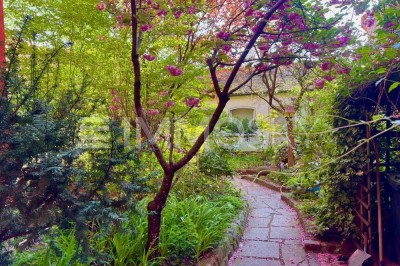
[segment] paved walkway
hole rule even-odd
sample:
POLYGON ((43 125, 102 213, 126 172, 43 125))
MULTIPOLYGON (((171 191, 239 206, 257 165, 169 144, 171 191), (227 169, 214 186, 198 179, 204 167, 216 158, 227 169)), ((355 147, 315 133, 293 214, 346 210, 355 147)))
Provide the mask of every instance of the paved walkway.
POLYGON ((304 234, 297 220, 297 214, 280 199, 280 193, 271 190, 246 180, 235 178, 234 181, 235 185, 243 191, 251 207, 248 221, 241 244, 230 260, 229 265, 238 266, 267 266, 284 265, 288 266, 292 265, 305 266, 318 266, 316 254, 306 253, 302 245, 302 239, 304 234))

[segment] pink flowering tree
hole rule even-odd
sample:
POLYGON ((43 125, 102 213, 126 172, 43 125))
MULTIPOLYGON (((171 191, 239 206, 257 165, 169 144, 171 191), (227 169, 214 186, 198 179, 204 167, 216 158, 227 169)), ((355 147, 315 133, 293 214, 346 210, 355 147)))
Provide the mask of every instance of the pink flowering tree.
MULTIPOLYGON (((140 125, 143 135, 147 138, 157 160, 164 172, 160 188, 148 205, 148 231, 147 250, 154 250, 153 256, 157 256, 161 224, 161 218, 176 172, 187 164, 196 154, 214 129, 231 95, 252 80, 254 76, 269 72, 283 65, 289 65, 298 60, 313 60, 330 51, 335 51, 351 42, 351 32, 343 31, 339 32, 333 28, 338 19, 334 17, 328 18, 324 14, 330 10, 311 1, 306 2, 285 0, 257 1, 222 0, 204 1, 167 1, 149 0, 113 1, 109 0, 100 3, 96 8, 102 12, 106 11, 115 16, 119 28, 131 30, 131 58, 133 66, 133 95, 128 93, 133 99, 136 125, 140 125), (174 125, 180 118, 199 109, 205 97, 216 97, 217 104, 203 130, 185 151, 176 145, 174 125), (166 118, 169 122, 168 146, 164 147, 154 135, 161 120, 166 118), (248 69, 248 76, 238 82, 235 77, 242 68, 248 69), (217 74, 222 68, 227 75, 222 78, 217 74)), ((116 112, 129 107, 130 100, 121 100, 117 97, 114 108, 116 112)))

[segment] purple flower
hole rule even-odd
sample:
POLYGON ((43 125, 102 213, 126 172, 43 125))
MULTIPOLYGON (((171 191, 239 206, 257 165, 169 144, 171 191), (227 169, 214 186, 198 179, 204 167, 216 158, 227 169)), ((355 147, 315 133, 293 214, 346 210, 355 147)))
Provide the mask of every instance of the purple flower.
POLYGON ((161 9, 157 14, 157 16, 161 17, 162 16, 166 16, 168 12, 164 9, 161 9))
POLYGON ((196 12, 196 8, 193 4, 192 6, 188 7, 187 12, 187 14, 195 14, 196 12))
POLYGON ((395 24, 396 23, 389 21, 391 22, 387 22, 384 26, 384 28, 389 29, 387 28, 392 28, 395 24))
POLYGON ((333 64, 331 62, 327 61, 325 62, 323 62, 321 66, 321 69, 324 71, 330 70, 333 66, 333 64))
POLYGON ((292 22, 293 21, 300 17, 300 16, 297 12, 293 12, 289 14, 289 18, 292 22))
POLYGON ((252 28, 252 32, 255 33, 257 32, 259 28, 258 25, 254 25, 252 28))
POLYGON ((222 53, 226 54, 231 50, 231 46, 226 44, 227 45, 223 45, 221 48, 222 53))
POLYGON ((143 54, 143 58, 149 61, 153 61, 156 57, 156 56, 149 54, 143 54))
POLYGON ((325 75, 327 76, 324 76, 324 79, 328 81, 331 81, 335 79, 335 77, 329 75, 325 75))
POLYGON ((324 87, 325 83, 325 81, 321 79, 315 79, 314 84, 316 89, 322 89, 324 87))
POLYGON ((152 29, 152 25, 148 24, 144 24, 140 26, 140 31, 145 32, 150 31, 152 29))
POLYGON ((182 11, 180 10, 176 10, 173 14, 176 19, 179 19, 182 14, 182 11))
POLYGON ((337 43, 336 47, 342 47, 350 43, 350 39, 352 39, 348 36, 340 36, 342 37, 337 37, 336 40, 337 43))
POLYGON ((246 10, 244 14, 244 16, 249 17, 249 16, 253 16, 254 14, 254 9, 252 8, 250 8, 246 10))
POLYGON ((372 27, 375 23, 375 19, 374 19, 373 15, 368 15, 363 22, 363 25, 367 27, 368 28, 372 27))
POLYGON ((172 65, 168 65, 166 68, 169 73, 173 76, 179 76, 183 74, 184 72, 183 70, 178 68, 178 67, 172 65))

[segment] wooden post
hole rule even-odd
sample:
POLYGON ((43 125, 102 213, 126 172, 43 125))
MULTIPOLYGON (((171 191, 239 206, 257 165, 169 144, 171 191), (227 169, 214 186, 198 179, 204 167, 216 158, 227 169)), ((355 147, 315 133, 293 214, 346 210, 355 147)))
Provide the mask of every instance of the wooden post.
POLYGON ((373 140, 373 144, 375 156, 376 163, 375 168, 376 166, 376 185, 377 195, 378 221, 378 230, 379 250, 379 265, 382 266, 383 264, 383 241, 382 220, 382 216, 381 195, 381 191, 380 170, 379 148, 376 140, 373 140))

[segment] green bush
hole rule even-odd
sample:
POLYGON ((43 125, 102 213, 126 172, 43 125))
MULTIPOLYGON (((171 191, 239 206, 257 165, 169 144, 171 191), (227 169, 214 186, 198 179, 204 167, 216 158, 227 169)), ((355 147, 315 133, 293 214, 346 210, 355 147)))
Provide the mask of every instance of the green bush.
POLYGON ((199 155, 199 168, 200 172, 204 174, 214 178, 224 176, 231 176, 235 173, 234 172, 230 166, 228 161, 225 159, 218 153, 214 151, 208 151, 210 152, 205 152, 199 155))
POLYGON ((194 195, 198 195, 203 196, 211 200, 215 200, 217 198, 221 196, 227 195, 239 197, 239 192, 235 189, 233 185, 230 181, 228 177, 223 176, 218 178, 212 178, 203 173, 200 173, 194 165, 188 165, 179 175, 178 173, 178 178, 172 189, 173 193, 179 198, 183 200, 194 195))

